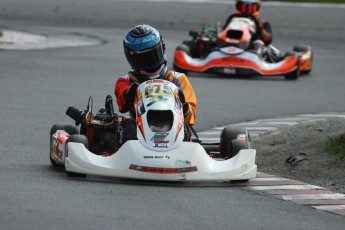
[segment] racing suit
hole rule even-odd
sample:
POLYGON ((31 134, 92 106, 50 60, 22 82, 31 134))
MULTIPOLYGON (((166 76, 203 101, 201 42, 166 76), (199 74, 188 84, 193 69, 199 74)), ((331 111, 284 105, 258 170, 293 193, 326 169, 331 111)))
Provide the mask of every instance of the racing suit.
POLYGON ((270 23, 264 20, 260 19, 259 20, 259 25, 261 29, 261 34, 259 35, 259 39, 263 41, 266 46, 267 46, 272 43, 272 29, 270 23))
MULTIPOLYGON (((173 83, 181 89, 184 94, 185 98, 188 108, 188 112, 185 117, 185 121, 190 125, 194 125, 196 117, 197 101, 195 93, 188 79, 185 74, 169 70, 168 69, 162 78, 173 83)), ((120 78, 116 81, 115 88, 114 92, 116 97, 118 106, 121 113, 125 113, 129 111, 134 115, 134 104, 128 105, 125 95, 125 91, 131 86, 131 84, 135 82, 139 84, 149 79, 143 76, 140 76, 137 72, 130 71, 128 74, 120 78)))

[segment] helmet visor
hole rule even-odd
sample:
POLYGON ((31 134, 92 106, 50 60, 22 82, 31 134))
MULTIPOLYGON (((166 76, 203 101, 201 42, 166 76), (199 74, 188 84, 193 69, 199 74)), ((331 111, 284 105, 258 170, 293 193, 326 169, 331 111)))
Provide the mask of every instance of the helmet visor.
POLYGON ((127 59, 131 66, 134 70, 144 70, 148 72, 152 72, 157 71, 165 60, 165 57, 164 50, 161 43, 158 43, 157 45, 151 48, 144 50, 137 51, 129 50, 125 51, 127 59))

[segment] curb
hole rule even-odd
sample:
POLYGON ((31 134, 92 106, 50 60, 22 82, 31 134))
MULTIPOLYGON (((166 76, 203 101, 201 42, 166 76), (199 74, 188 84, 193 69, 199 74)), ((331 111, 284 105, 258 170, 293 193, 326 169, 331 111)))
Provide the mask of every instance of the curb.
MULTIPOLYGON (((311 185, 301 181, 293 180, 288 179, 265 173, 258 172, 256 178, 250 180, 244 183, 234 183, 234 185, 259 193, 271 196, 283 200, 306 206, 320 210, 343 216, 345 216, 345 194, 337 193, 322 187, 311 185)), ((273 119, 261 119, 249 122, 227 125, 225 126, 240 127, 246 127, 252 139, 259 138, 262 134, 275 131, 284 127, 297 125, 302 123, 330 118, 345 118, 345 113, 325 113, 321 114, 308 114, 291 117, 285 117, 273 119)), ((219 142, 220 134, 224 127, 218 127, 205 131, 198 132, 199 137, 202 142, 219 142)))

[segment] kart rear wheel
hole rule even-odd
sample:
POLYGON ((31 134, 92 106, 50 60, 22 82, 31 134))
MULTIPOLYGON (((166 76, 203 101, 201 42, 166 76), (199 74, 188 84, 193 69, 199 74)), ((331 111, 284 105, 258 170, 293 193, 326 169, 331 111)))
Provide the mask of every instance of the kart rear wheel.
MULTIPOLYGON (((68 155, 67 149, 68 143, 72 142, 79 143, 83 144, 88 150, 89 146, 89 143, 86 136, 77 134, 73 135, 71 135, 68 140, 66 147, 66 158, 68 155)), ((86 174, 79 173, 67 171, 66 169, 66 174, 71 177, 86 177, 86 174)))
POLYGON ((52 151, 53 142, 52 135, 58 130, 64 130, 70 135, 78 134, 79 132, 78 127, 74 125, 66 124, 55 124, 51 127, 50 134, 50 151, 49 155, 51 164, 55 167, 62 167, 62 165, 57 164, 52 158, 52 151))
MULTIPOLYGON (((220 156, 223 158, 227 158, 225 159, 231 158, 237 154, 239 152, 233 151, 237 149, 234 149, 233 146, 232 141, 237 139, 239 135, 245 135, 246 138, 248 138, 248 130, 247 132, 246 128, 240 127, 227 127, 223 129, 223 130, 220 137, 220 156)), ((249 146, 249 142, 245 141, 244 142, 248 143, 248 147, 249 146)), ((238 145, 234 144, 236 145, 235 147, 238 145)))
POLYGON ((310 73, 312 69, 313 61, 313 52, 311 46, 305 45, 296 45, 293 47, 293 51, 298 52, 310 52, 311 54, 311 65, 309 70, 301 71, 300 74, 306 75, 310 73))
POLYGON ((181 43, 183 44, 179 46, 179 49, 184 51, 190 56, 193 58, 200 58, 200 54, 197 47, 199 46, 195 40, 191 40, 187 41, 186 40, 181 43))
POLYGON ((123 130, 119 133, 117 143, 118 141, 119 148, 126 142, 129 140, 138 140, 137 135, 137 128, 136 130, 137 125, 136 121, 134 119, 130 118, 126 119, 123 119, 120 124, 120 126, 119 128, 123 130))

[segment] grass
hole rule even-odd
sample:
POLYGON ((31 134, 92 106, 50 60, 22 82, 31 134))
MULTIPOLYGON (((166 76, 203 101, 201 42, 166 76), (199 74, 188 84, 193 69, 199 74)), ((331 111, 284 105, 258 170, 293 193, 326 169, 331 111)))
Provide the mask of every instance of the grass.
POLYGON ((341 135, 336 137, 330 138, 326 141, 324 149, 326 152, 338 155, 342 160, 345 160, 345 134, 343 134, 341 135))
POLYGON ((284 144, 287 142, 285 141, 280 141, 276 140, 278 141, 272 141, 267 143, 267 145, 272 146, 274 146, 284 144))

